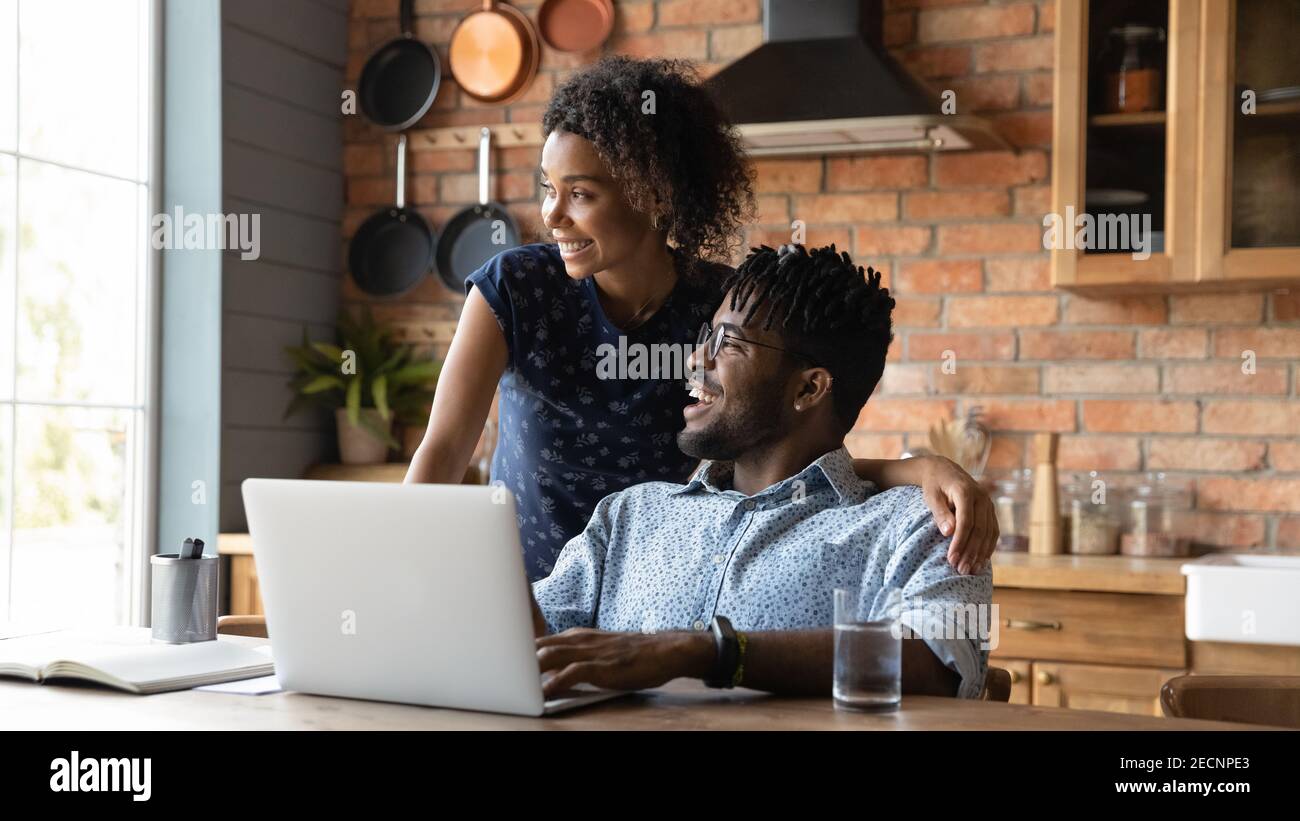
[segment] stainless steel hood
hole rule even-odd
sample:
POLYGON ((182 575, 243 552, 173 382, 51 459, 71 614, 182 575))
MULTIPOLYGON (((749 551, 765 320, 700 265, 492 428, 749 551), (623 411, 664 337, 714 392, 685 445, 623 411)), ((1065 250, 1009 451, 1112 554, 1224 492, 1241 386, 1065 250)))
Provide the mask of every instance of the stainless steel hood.
POLYGON ((925 151, 1004 148, 1008 146, 985 119, 960 113, 942 114, 939 99, 892 58, 882 45, 883 0, 764 0, 763 44, 709 78, 705 84, 739 130, 751 156, 843 153, 874 151, 925 151))

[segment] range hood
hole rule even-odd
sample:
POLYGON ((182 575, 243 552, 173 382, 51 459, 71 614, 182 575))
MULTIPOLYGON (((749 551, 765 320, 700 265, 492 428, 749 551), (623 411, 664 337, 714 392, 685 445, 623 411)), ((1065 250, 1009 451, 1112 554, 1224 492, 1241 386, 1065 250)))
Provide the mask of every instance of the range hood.
POLYGON ((847 153, 873 151, 927 151, 1001 148, 1008 147, 987 121, 970 115, 941 113, 940 100, 893 59, 882 45, 883 0, 763 0, 763 44, 710 77, 704 84, 736 125, 751 156, 847 153))

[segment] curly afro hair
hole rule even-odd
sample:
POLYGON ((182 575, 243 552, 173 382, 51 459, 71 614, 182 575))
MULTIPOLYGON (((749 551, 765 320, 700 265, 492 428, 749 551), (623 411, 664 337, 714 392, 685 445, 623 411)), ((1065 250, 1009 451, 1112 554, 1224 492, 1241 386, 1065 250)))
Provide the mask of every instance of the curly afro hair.
POLYGON ((739 241, 741 229, 754 215, 753 169, 736 132, 701 82, 693 64, 688 61, 608 56, 575 74, 556 90, 543 115, 543 138, 558 129, 586 138, 622 187, 629 205, 638 211, 655 217, 672 243, 690 261, 728 260, 739 241), (642 113, 649 99, 653 99, 653 113, 642 113))

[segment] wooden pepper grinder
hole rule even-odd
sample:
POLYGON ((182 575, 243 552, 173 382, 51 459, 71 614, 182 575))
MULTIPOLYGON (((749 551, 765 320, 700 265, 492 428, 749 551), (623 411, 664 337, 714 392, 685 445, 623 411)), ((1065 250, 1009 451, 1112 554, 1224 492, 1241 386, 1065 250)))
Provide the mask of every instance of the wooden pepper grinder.
POLYGON ((1059 505, 1056 462, 1058 435, 1054 433, 1039 433, 1033 437, 1034 483, 1031 505, 1029 528, 1029 554, 1051 555, 1062 553, 1062 529, 1059 505))

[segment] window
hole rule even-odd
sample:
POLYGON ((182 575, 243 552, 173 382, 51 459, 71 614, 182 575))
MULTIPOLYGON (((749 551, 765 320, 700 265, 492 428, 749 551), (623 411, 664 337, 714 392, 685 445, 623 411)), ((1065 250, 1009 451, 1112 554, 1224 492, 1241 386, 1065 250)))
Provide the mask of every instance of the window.
POLYGON ((147 552, 152 365, 155 319, 148 227, 155 167, 153 124, 156 8, 153 0, 0 0, 0 620, 45 624, 134 622, 140 611, 147 552))

